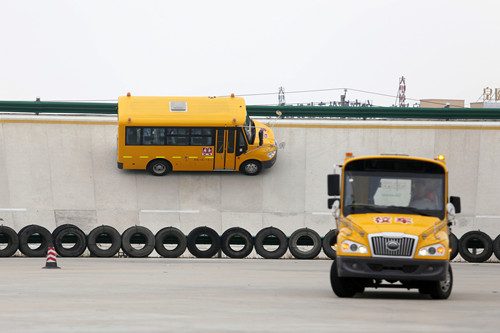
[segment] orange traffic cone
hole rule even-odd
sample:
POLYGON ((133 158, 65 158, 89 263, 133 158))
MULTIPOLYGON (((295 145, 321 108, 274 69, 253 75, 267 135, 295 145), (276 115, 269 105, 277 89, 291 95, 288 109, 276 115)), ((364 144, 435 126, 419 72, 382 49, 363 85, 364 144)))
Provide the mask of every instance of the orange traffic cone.
POLYGON ((47 255, 46 262, 46 266, 41 268, 48 269, 59 269, 61 268, 57 266, 56 255, 56 254, 53 244, 49 245, 47 255))

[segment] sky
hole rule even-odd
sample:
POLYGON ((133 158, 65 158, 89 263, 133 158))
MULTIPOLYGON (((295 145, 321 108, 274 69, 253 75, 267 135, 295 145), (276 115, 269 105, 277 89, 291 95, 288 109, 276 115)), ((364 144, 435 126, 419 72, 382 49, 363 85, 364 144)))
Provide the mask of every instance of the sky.
POLYGON ((203 0, 162 1, 148 0, 93 0, 77 1, 1 0, 0 8, 0 100, 17 101, 33 101, 38 97, 43 101, 117 101, 118 97, 129 93, 138 96, 226 96, 232 93, 244 97, 248 105, 274 105, 278 103, 278 90, 283 87, 287 104, 338 101, 346 88, 346 100, 370 101, 373 105, 390 106, 396 102, 400 78, 405 77, 407 103, 413 105, 423 98, 462 99, 467 104, 481 100, 484 87, 500 88, 500 45, 498 37, 500 32, 500 1, 428 0, 285 0, 255 0, 249 1, 203 0))

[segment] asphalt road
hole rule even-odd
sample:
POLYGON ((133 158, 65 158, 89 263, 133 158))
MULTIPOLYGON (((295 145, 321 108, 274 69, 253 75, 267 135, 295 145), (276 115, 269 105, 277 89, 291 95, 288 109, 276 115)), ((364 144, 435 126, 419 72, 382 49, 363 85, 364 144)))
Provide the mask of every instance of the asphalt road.
POLYGON ((1 284, 0 289, 0 332, 252 332, 498 332, 500 328, 500 263, 475 264, 465 263, 452 263, 455 280, 451 297, 447 300, 433 300, 414 291, 398 290, 370 290, 351 299, 337 298, 331 290, 329 282, 330 260, 311 260, 307 261, 251 259, 170 259, 154 258, 142 259, 120 258, 58 258, 59 269, 42 269, 46 258, 25 258, 14 257, 0 259, 1 284))

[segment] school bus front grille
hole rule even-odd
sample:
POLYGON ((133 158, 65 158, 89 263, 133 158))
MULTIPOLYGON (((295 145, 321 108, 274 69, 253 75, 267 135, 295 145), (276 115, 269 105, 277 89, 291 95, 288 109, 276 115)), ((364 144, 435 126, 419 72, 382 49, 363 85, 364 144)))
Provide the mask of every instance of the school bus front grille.
POLYGON ((376 236, 372 236, 371 239, 371 246, 373 253, 373 255, 378 256, 403 257, 412 257, 415 251, 416 239, 412 237, 396 237, 376 236))

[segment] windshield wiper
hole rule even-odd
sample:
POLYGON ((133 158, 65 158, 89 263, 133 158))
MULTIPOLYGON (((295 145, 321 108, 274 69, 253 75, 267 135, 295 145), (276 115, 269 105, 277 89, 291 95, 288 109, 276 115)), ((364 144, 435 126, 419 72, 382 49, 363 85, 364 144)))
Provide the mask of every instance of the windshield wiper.
POLYGON ((423 216, 433 216, 433 215, 425 213, 424 214, 421 210, 414 207, 404 206, 389 206, 386 208, 393 209, 397 209, 406 212, 408 212, 423 216))

